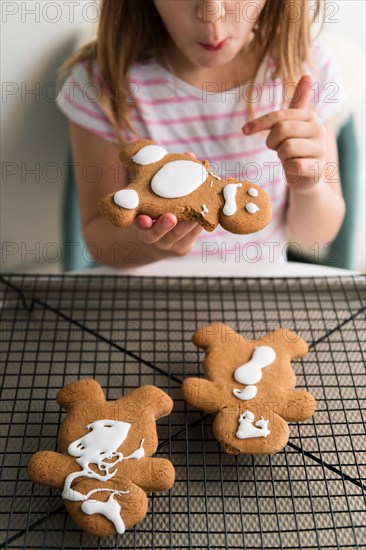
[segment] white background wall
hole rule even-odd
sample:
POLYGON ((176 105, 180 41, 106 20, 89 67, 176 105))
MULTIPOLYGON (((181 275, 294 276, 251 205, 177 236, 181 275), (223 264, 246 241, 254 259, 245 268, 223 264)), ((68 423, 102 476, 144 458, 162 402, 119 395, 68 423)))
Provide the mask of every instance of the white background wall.
POLYGON ((67 120, 59 110, 54 99, 57 89, 56 70, 74 49, 78 39, 91 37, 97 16, 96 3, 82 0, 73 2, 1 1, 2 59, 1 75, 3 96, 2 109, 2 159, 3 163, 1 198, 1 238, 3 245, 3 271, 55 271, 60 270, 61 212, 68 146, 68 133, 67 120))
MULTIPOLYGON (((93 36, 98 13, 96 2, 86 0, 74 1, 12 1, 2 0, 1 5, 2 61, 1 71, 2 89, 2 136, 1 232, 3 271, 56 271, 60 269, 61 209, 68 145, 67 121, 59 111, 53 99, 55 92, 55 70, 74 48, 76 43, 93 36)), ((349 89, 356 116, 361 157, 360 185, 365 192, 365 126, 364 75, 365 29, 365 0, 328 0, 329 8, 325 32, 340 51, 339 58, 349 89)), ((364 269, 365 263, 364 193, 360 201, 357 268, 364 269)))

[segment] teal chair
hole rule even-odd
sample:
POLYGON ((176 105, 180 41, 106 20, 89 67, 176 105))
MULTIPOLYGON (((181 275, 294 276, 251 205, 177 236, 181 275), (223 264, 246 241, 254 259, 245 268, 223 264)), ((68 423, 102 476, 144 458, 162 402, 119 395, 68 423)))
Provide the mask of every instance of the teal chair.
POLYGON ((327 249, 327 253, 318 261, 314 261, 297 254, 293 251, 289 251, 288 258, 291 261, 299 261, 307 263, 313 263, 347 269, 356 269, 355 262, 355 251, 357 220, 358 190, 359 188, 359 157, 354 119, 352 115, 341 129, 337 138, 338 153, 339 159, 339 169, 343 195, 346 203, 346 214, 340 230, 335 240, 327 249))
POLYGON ((63 257, 63 271, 76 271, 91 268, 96 266, 95 262, 89 258, 83 237, 81 227, 79 208, 73 166, 70 155, 67 172, 65 186, 63 205, 62 219, 63 223, 62 227, 63 247, 64 252, 63 257))
MULTIPOLYGON (((315 263, 348 269, 354 269, 355 261, 355 242, 356 238, 358 190, 358 173, 359 163, 355 125, 353 117, 350 117, 346 124, 342 128, 337 139, 339 158, 339 168, 343 192, 347 207, 347 212, 338 236, 329 248, 329 253, 319 261, 315 263)), ((63 211, 63 238, 65 251, 63 265, 64 271, 75 271, 95 267, 95 263, 89 259, 82 235, 76 189, 71 161, 69 166, 65 188, 63 211)), ((312 263, 306 258, 289 250, 288 259, 292 261, 298 261, 312 263)))

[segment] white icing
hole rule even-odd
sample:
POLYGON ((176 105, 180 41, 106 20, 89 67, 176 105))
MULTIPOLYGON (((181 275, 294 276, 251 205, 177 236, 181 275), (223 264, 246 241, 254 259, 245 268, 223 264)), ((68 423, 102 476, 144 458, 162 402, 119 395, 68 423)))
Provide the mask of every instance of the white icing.
POLYGON ((252 399, 256 396, 257 392, 257 387, 253 385, 249 385, 242 389, 233 389, 233 393, 235 397, 241 400, 248 400, 252 399))
POLYGON ((213 186, 214 182, 215 181, 211 180, 210 187, 211 189, 213 186))
POLYGON ((157 145, 148 145, 139 150, 132 158, 132 161, 138 164, 143 166, 155 163, 163 159, 168 153, 168 151, 162 147, 157 145))
POLYGON ((70 444, 68 448, 68 453, 75 458, 76 462, 83 470, 74 472, 66 476, 62 497, 66 500, 83 502, 81 509, 87 514, 99 513, 103 515, 113 523, 118 533, 123 533, 125 529, 120 513, 121 509, 119 503, 112 497, 117 494, 128 494, 124 491, 116 491, 108 488, 104 489, 99 488, 91 491, 85 495, 71 488, 72 483, 79 477, 86 477, 100 481, 105 482, 112 478, 117 472, 116 465, 123 460, 133 459, 137 460, 142 458, 145 454, 143 447, 144 439, 142 440, 139 448, 125 458, 118 448, 125 442, 132 424, 123 421, 99 420, 85 426, 90 432, 70 444), (107 502, 94 501, 90 502, 88 500, 93 493, 105 491, 112 493, 107 502), (91 463, 98 467, 99 473, 91 469, 91 463))
POLYGON ((216 175, 211 171, 207 172, 212 176, 214 176, 217 180, 222 181, 222 178, 216 175))
POLYGON ((223 195, 225 200, 225 204, 223 208, 223 213, 227 216, 231 216, 235 214, 237 210, 236 200, 235 199, 238 187, 242 187, 242 183, 231 183, 233 184, 228 184, 224 187, 223 191, 223 195))
POLYGON ((209 213, 209 211, 206 205, 204 204, 200 207, 202 208, 201 215, 204 216, 205 216, 206 213, 209 213))
POLYGON ((273 348, 266 346, 260 346, 255 348, 250 361, 237 368, 234 373, 234 377, 237 382, 248 385, 256 384, 262 379, 262 369, 272 364, 276 358, 276 354, 273 348))
POLYGON ((258 197, 259 193, 258 193, 257 189, 253 188, 250 188, 248 191, 248 193, 250 196, 255 198, 258 197))
POLYGON ((154 193, 163 198, 178 198, 186 196, 197 190, 208 177, 208 173, 205 167, 201 164, 193 161, 185 160, 179 160, 167 163, 155 174, 151 182, 151 187, 154 193))
POLYGON ((238 429, 236 433, 236 437, 240 439, 267 437, 271 433, 268 428, 268 424, 269 420, 265 420, 261 415, 261 419, 259 420, 253 425, 253 422, 255 417, 253 413, 247 410, 238 418, 239 425, 238 429))
POLYGON ((253 203, 248 203, 245 207, 248 213, 253 214, 254 214, 259 211, 259 207, 253 203))
POLYGON ((114 198, 114 202, 118 205, 124 208, 129 209, 136 209, 139 204, 139 198, 138 194, 135 190, 126 188, 128 189, 123 189, 115 193, 114 198))

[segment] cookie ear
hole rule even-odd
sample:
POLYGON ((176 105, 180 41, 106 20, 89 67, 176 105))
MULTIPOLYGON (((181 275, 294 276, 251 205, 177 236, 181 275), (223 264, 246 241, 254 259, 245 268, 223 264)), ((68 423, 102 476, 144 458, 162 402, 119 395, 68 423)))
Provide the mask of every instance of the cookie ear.
POLYGON ((278 348, 289 353, 291 359, 294 359, 303 357, 307 354, 308 350, 308 344, 296 333, 286 328, 282 328, 275 331, 271 332, 264 336, 261 340, 270 346, 274 344, 274 345, 278 345, 278 348))
POLYGON ((68 385, 59 391, 56 398, 59 405, 63 408, 68 410, 87 403, 105 403, 105 397, 101 386, 94 380, 79 380, 68 385))
POLYGON ((148 176, 153 168, 153 165, 161 161, 169 154, 167 150, 153 141, 154 140, 142 139, 129 144, 121 153, 120 158, 121 162, 129 169, 133 177, 139 178, 142 176, 148 176))
POLYGON ((122 403, 125 409, 130 411, 131 414, 137 414, 141 415, 143 411, 148 411, 149 415, 153 416, 155 420, 170 414, 173 407, 173 401, 167 394, 155 386, 149 385, 145 385, 135 389, 127 395, 123 396, 118 400, 122 403))
POLYGON ((197 330, 194 334, 192 340, 197 347, 207 350, 211 350, 215 348, 222 348, 223 345, 229 341, 238 343, 240 340, 240 335, 232 328, 222 323, 214 323, 216 324, 207 325, 197 330))
MULTIPOLYGON (((141 139, 133 142, 128 145, 121 151, 120 155, 120 159, 122 163, 129 165, 134 165, 132 159, 142 148, 157 144, 152 140, 145 139, 141 139)), ((139 165, 135 164, 136 168, 139 165)))
POLYGON ((224 187, 222 192, 224 205, 220 211, 219 218, 220 225, 225 229, 235 234, 249 234, 257 232, 267 226, 271 220, 272 216, 272 211, 270 197, 262 188, 249 182, 242 181, 237 183, 228 182, 224 187))

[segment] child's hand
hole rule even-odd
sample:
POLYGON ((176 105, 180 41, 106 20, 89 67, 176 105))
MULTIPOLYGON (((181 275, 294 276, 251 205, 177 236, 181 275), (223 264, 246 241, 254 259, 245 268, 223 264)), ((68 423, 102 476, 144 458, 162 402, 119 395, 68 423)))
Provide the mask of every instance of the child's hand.
MULTIPOLYGON (((170 213, 167 213, 159 217, 156 221, 146 215, 141 215, 136 218, 135 222, 140 240, 144 243, 153 245, 160 251, 164 252, 168 256, 183 256, 189 253, 192 248, 197 237, 203 228, 197 222, 178 222, 176 216, 170 213)), ((197 156, 190 152, 188 154, 194 158, 197 156)))
POLYGON ((136 218, 135 222, 141 242, 152 245, 162 252, 166 253, 167 256, 183 256, 189 253, 192 248, 197 237, 203 228, 195 222, 187 222, 183 221, 177 222, 176 216, 170 213, 161 216, 154 222, 149 216, 141 215, 136 218))
POLYGON ((320 121, 316 113, 309 107, 311 93, 312 81, 310 75, 303 75, 299 82, 289 109, 271 112, 248 123, 242 128, 245 135, 252 135, 262 131, 270 130, 266 143, 269 148, 276 151, 283 166, 287 182, 290 188, 299 193, 305 193, 312 188, 321 180, 324 173, 327 155, 326 130, 320 121))

